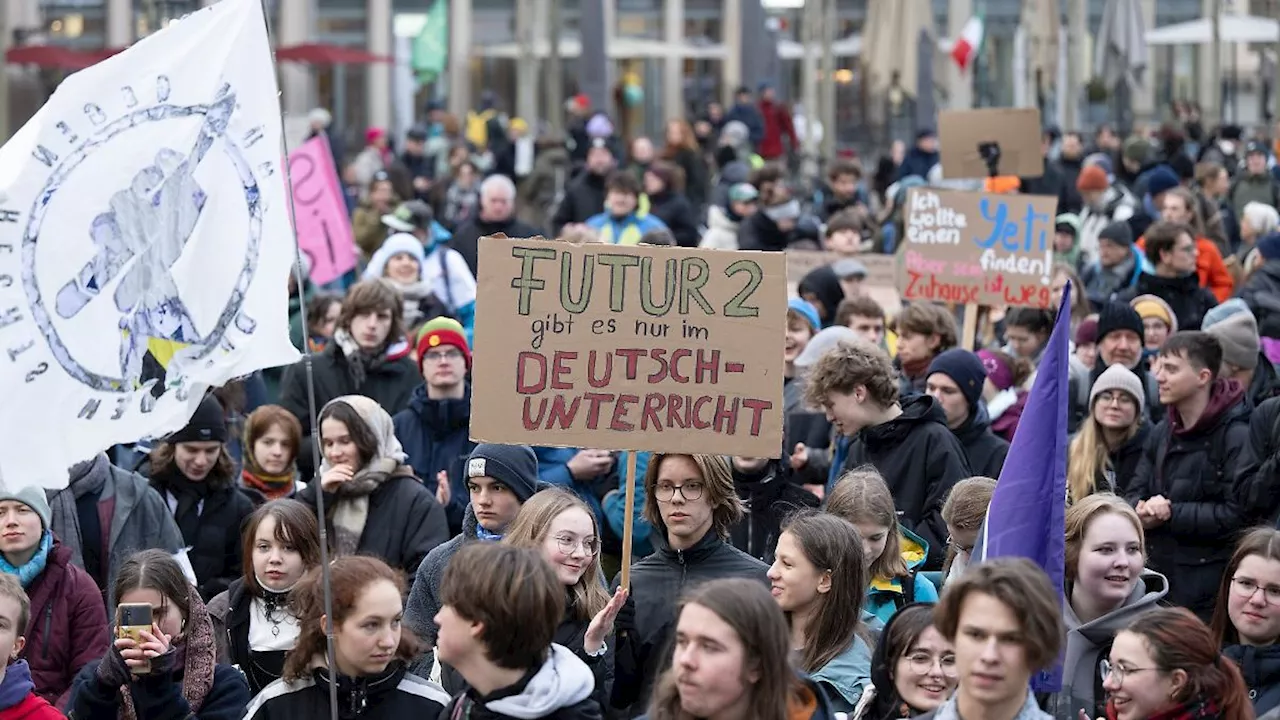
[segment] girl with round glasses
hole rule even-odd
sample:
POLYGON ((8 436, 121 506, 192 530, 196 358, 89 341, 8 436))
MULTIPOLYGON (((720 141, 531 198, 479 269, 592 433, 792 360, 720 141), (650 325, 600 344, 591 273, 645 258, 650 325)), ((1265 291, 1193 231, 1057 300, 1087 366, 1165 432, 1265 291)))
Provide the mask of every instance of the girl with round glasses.
POLYGON ((1255 713, 1260 717, 1280 707, 1280 532, 1272 528, 1256 528, 1244 536, 1229 562, 1223 576, 1211 625, 1214 637, 1221 643, 1223 653, 1241 668, 1255 713))
POLYGON ((522 507, 506 531, 502 542, 520 547, 538 550, 553 569, 567 592, 565 613, 553 641, 571 650, 591 668, 596 680, 593 696, 603 707, 607 706, 613 681, 613 622, 626 599, 626 591, 620 588, 611 598, 607 592, 600 564, 600 535, 595 516, 584 502, 570 492, 559 488, 548 488, 534 494, 522 507))
POLYGON ((892 720, 917 716, 933 711, 949 698, 959 682, 954 647, 933 626, 933 604, 912 604, 898 611, 884 628, 872 657, 871 680, 852 716, 856 720, 892 720))

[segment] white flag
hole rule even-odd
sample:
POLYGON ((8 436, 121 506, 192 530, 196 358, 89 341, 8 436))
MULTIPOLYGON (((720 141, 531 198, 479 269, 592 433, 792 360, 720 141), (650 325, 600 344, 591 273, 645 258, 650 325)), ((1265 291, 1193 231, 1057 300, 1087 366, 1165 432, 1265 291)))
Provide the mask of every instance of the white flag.
POLYGON ((207 389, 255 370, 293 362, 299 357, 288 339, 287 279, 294 259, 294 240, 288 214, 275 74, 259 0, 224 0, 181 19, 119 54, 66 79, 40 111, 0 151, 0 473, 8 486, 65 487, 68 467, 116 444, 171 432, 185 425, 207 389))

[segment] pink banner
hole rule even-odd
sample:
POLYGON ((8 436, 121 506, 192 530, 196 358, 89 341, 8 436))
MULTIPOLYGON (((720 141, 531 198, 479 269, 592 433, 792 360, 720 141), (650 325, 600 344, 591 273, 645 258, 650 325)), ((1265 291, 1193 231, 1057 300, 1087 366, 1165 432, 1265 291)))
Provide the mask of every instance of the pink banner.
POLYGON ((300 248, 311 260, 310 278, 315 284, 323 285, 339 278, 357 266, 357 256, 353 232, 344 197, 327 139, 322 135, 317 135, 296 148, 289 155, 297 238, 300 248))

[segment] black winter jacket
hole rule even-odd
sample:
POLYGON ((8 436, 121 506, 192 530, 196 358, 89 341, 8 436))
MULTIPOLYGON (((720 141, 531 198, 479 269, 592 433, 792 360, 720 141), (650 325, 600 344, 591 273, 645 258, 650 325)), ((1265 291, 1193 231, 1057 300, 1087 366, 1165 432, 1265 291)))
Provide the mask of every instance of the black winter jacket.
POLYGON ((775 222, 767 217, 762 211, 758 211, 742 221, 739 226, 739 249, 746 250, 781 251, 786 249, 794 239, 794 231, 786 232, 780 229, 775 222))
POLYGON ((1127 304, 1139 295, 1152 294, 1164 300, 1174 312, 1179 329, 1200 329, 1206 312, 1218 304, 1216 297, 1208 289, 1201 287, 1196 273, 1170 279, 1143 272, 1134 285, 1117 293, 1115 300, 1127 304))
MULTIPOLYGON (((356 679, 339 675, 337 688, 338 716, 343 720, 398 720, 402 718, 434 719, 449 702, 449 697, 438 684, 408 673, 403 663, 397 659, 381 674, 356 679)), ((277 681, 256 696, 243 714, 244 720, 297 720, 330 717, 328 668, 314 668, 310 674, 293 682, 277 681)))
POLYGON ((1182 429, 1172 407, 1167 418, 1149 436, 1134 481, 1125 497, 1132 504, 1160 494, 1170 501, 1172 512, 1170 520, 1146 531, 1148 566, 1170 579, 1169 602, 1192 610, 1207 622, 1215 604, 1220 580, 1239 534, 1248 524, 1235 483, 1249 437, 1249 408, 1242 400, 1245 392, 1235 381, 1217 380, 1213 386, 1208 405, 1194 427, 1182 429))
POLYGON ((991 432, 989 418, 985 406, 979 405, 977 409, 961 427, 953 431, 963 449, 969 467, 973 474, 998 479, 1009 450, 1009 442, 991 432))
POLYGON ((604 211, 605 193, 605 177, 584 170, 569 182, 565 189, 564 196, 552 217, 552 225, 550 229, 553 236, 558 236, 565 225, 584 222, 591 217, 604 211))
POLYGON ((428 397, 425 384, 418 386, 413 393, 407 408, 394 416, 393 421, 396 436, 408 457, 407 462, 428 490, 435 493, 437 485, 437 476, 440 471, 447 471, 451 493, 449 502, 445 509, 449 522, 451 535, 461 531, 463 517, 468 501, 468 493, 463 470, 466 459, 476 444, 469 438, 469 427, 471 403, 471 387, 468 382, 462 399, 433 400, 428 397))
POLYGON ((1223 648, 1223 654, 1239 666, 1247 686, 1256 717, 1260 718, 1268 712, 1280 706, 1280 645, 1261 647, 1238 645, 1231 645, 1223 648))
POLYGON ((1273 398, 1259 404, 1250 414, 1248 440, 1241 455, 1238 473, 1238 491, 1242 505, 1248 512, 1249 524, 1274 524, 1280 514, 1280 398, 1273 398))
MULTIPOLYGON (((631 601, 635 607, 635 630, 631 631, 620 628, 615 657, 615 677, 611 705, 620 709, 636 706, 628 716, 633 717, 643 711, 657 677, 670 663, 670 643, 677 619, 676 607, 680 594, 706 581, 727 578, 752 578, 767 584, 767 565, 730 545, 710 531, 688 550, 673 550, 668 544, 664 527, 659 522, 649 537, 656 551, 631 566, 631 601)), ((610 586, 615 590, 620 583, 620 574, 610 586)))
POLYGON ((1264 337, 1280 338, 1280 260, 1267 261, 1252 273, 1237 294, 1240 298, 1244 300, 1257 319, 1259 328, 1259 334, 1264 337))
MULTIPOLYGON (((1125 496, 1133 485, 1142 459, 1146 444, 1154 426, 1150 423, 1143 422, 1134 436, 1109 454, 1115 487, 1114 494, 1125 496)), ((1101 482, 1097 487, 1106 487, 1101 482)))
MULTIPOLYGON (((193 712, 182 694, 182 672, 136 675, 130 686, 130 694, 139 720, 242 720, 246 706, 252 700, 248 688, 240 672, 227 665, 219 664, 214 667, 213 682, 198 712, 193 712)), ((119 686, 106 686, 95 674, 100 661, 93 661, 84 667, 75 679, 66 711, 71 720, 118 720, 122 706, 119 686)))
POLYGON ((242 672, 250 688, 251 694, 256 695, 281 676, 285 652, 281 651, 273 652, 263 652, 251 651, 249 645, 250 614, 253 597, 246 592, 243 579, 236 579, 226 591, 221 593, 208 603, 207 609, 213 623, 219 662, 236 667, 242 672))
POLYGON ((941 569, 948 533, 941 515, 942 504, 955 483, 972 475, 963 447, 947 426, 944 411, 930 395, 918 395, 901 400, 902 414, 894 420, 863 429, 854 436, 842 469, 848 471, 870 463, 881 473, 892 493, 903 524, 926 541, 930 549, 925 569, 941 569))
MULTIPOLYGON (((197 578, 200 595, 206 602, 227 588, 232 581, 242 576, 242 550, 241 525, 244 519, 254 511, 250 498, 229 484, 215 489, 211 488, 200 509, 198 525, 194 534, 183 533, 183 540, 189 548, 188 557, 197 578)), ((172 508, 174 496, 167 491, 163 476, 151 478, 151 485, 172 508)))
MULTIPOLYGON (((407 354, 396 359, 390 359, 368 370, 364 382, 358 386, 353 381, 348 371, 347 361, 337 344, 331 342, 324 351, 312 357, 316 410, 322 409, 329 401, 345 395, 364 395, 374 400, 393 416, 406 407, 415 388, 423 382, 420 373, 413 359, 407 354)), ((310 480, 314 472, 311 433, 311 414, 309 410, 305 364, 301 361, 286 368, 281 387, 280 405, 291 412, 302 424, 303 445, 296 456, 302 480, 310 480)))
POLYGON ((774 559, 774 551, 783 520, 797 509, 808 507, 817 508, 820 504, 819 498, 787 478, 777 461, 771 461, 760 471, 753 474, 742 473, 735 468, 733 474, 735 488, 745 507, 745 515, 730 529, 730 541, 734 547, 767 564, 771 564, 774 559))
POLYGON ((663 221, 671 232, 679 247, 697 247, 700 239, 697 215, 695 209, 683 194, 667 191, 662 193, 649 195, 651 215, 663 221))
POLYGON ((482 237, 501 233, 512 239, 521 239, 544 235, 542 230, 517 219, 513 216, 505 222, 486 222, 477 217, 463 223, 454 232, 450 244, 466 261, 473 275, 478 275, 478 241, 482 237))
MULTIPOLYGON (((394 568, 398 568, 413 578, 419 565, 429 552, 450 538, 448 524, 444 511, 432 493, 426 489, 418 478, 410 475, 393 475, 369 495, 368 516, 357 549, 359 553, 377 556, 394 568)), ((316 481, 299 493, 298 499, 315 509, 315 493, 320 484, 316 481)), ((334 507, 336 496, 326 492, 325 501, 327 512, 334 507)), ((330 519, 328 525, 330 538, 335 537, 330 519)))

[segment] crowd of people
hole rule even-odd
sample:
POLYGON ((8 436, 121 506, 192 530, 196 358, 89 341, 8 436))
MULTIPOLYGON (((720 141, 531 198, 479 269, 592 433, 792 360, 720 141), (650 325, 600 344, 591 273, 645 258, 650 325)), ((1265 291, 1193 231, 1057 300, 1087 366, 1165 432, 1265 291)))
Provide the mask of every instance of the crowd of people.
MULTIPOLYGON (((609 116, 572 99, 567 137, 544 135, 486 105, 462 121, 433 106, 393 153, 387 132, 371 128, 359 153, 331 141, 349 194, 360 265, 323 289, 311 283, 305 255, 289 285, 292 340, 311 362, 253 373, 207 395, 185 428, 162 438, 115 447, 69 469, 66 488, 47 491, 7 477, 0 503, 0 718, 271 720, 328 717, 332 691, 340 718, 670 718, 1028 720, 1280 718, 1280 220, 1275 148, 1227 126, 1206 137, 1190 107, 1172 123, 1122 139, 1106 126, 1091 137, 1046 131, 1044 175, 991 184, 988 189, 1056 196, 1054 300, 1072 283, 1064 588, 1027 559, 974 560, 974 547, 1056 318, 1052 309, 982 307, 974 346, 962 347, 955 308, 917 301, 888 311, 872 297, 865 256, 899 248, 906 190, 941 182, 937 138, 928 130, 865 167, 859 157, 831 157, 821 180, 795 177, 796 129, 767 85, 692 119, 672 119, 662 140, 620 137, 609 116), (780 343, 785 443, 777 459, 473 443, 469 433, 479 238, 498 233, 589 242, 750 250, 827 250, 835 260, 797 280, 780 343), (118 608, 148 605, 151 628, 122 635, 118 608), (623 471, 636 460, 635 514, 628 519, 623 471), (634 524, 629 582, 622 584, 622 536, 634 524), (1033 692, 1031 683, 1055 674, 1061 689, 1033 692)), ((312 132, 330 133, 328 113, 315 112, 312 132)))

